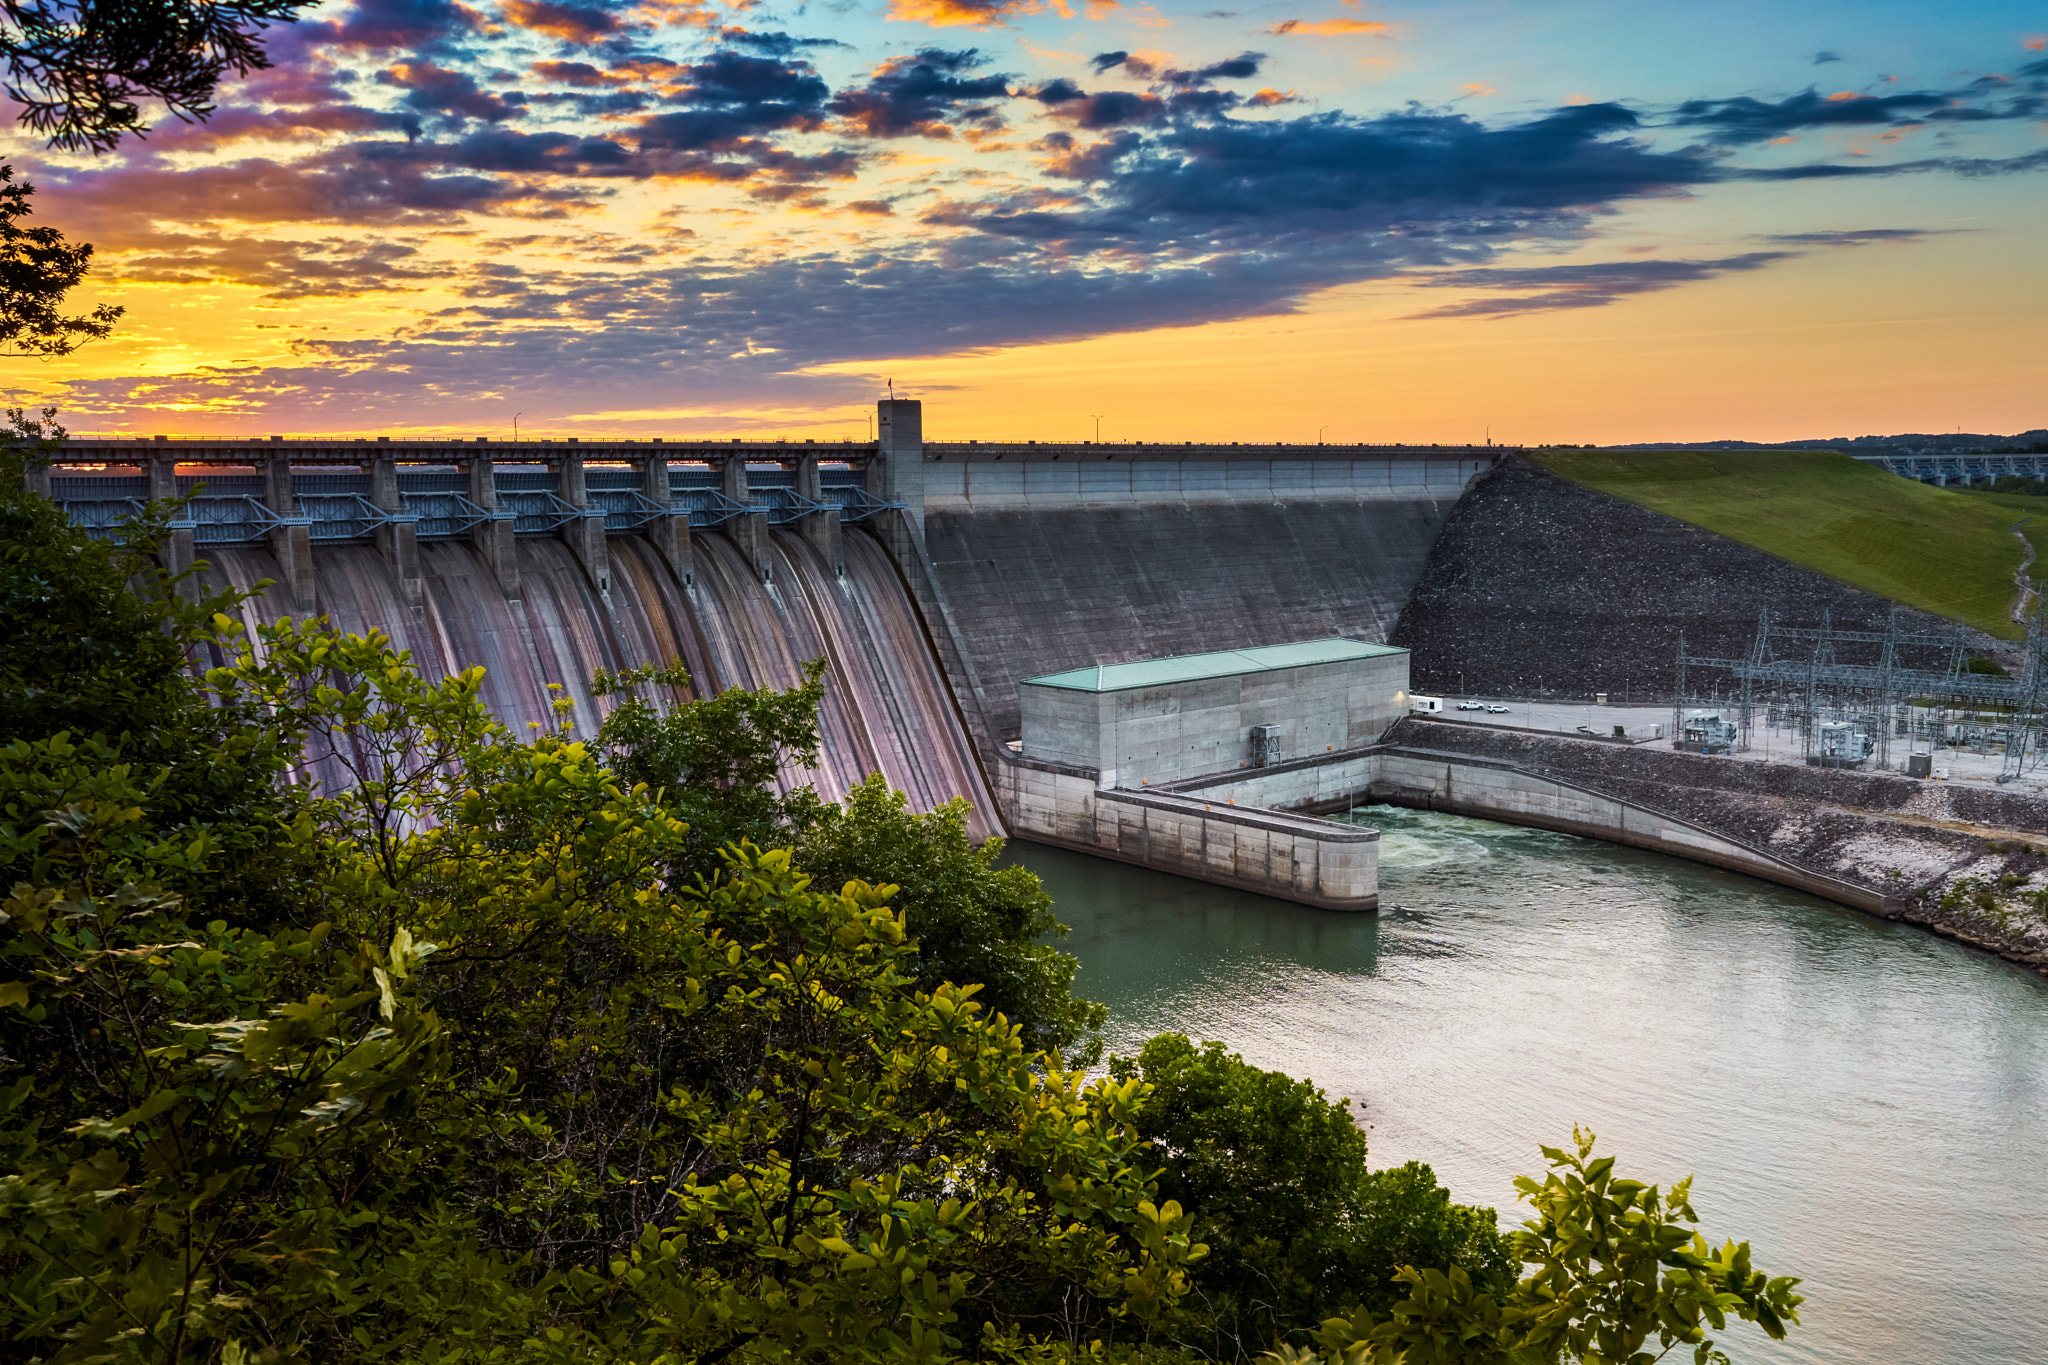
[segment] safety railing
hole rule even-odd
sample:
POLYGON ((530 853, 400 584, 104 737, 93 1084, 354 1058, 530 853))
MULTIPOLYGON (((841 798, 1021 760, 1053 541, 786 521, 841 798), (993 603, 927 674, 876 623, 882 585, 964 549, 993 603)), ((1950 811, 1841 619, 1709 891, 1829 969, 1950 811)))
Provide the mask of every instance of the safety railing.
POLYGON ((513 511, 491 511, 478 505, 462 494, 454 491, 431 491, 400 493, 408 511, 417 517, 415 536, 420 539, 453 539, 470 535, 477 526, 490 521, 517 520, 513 511))

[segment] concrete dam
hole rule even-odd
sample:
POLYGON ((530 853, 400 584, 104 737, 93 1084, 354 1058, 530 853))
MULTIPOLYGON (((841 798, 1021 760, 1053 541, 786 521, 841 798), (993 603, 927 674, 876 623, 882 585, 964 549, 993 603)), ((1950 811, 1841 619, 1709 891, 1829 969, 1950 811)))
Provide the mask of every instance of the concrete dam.
POLYGON ((1928 920, 2027 961, 2047 955, 1943 891, 1961 878, 2027 876, 2048 853, 2048 817, 2005 801, 1984 807, 1889 776, 1795 790, 1772 769, 1737 781, 1722 761, 1560 737, 1517 749, 1470 727, 1400 721, 1408 685, 1493 691, 1661 687, 1676 615, 1664 567, 1712 584, 1726 620, 1684 616, 1685 629, 1732 632, 1757 607, 1857 621, 1888 609, 1881 600, 1547 473, 1499 447, 925 442, 917 401, 883 401, 874 442, 74 439, 33 478, 83 525, 104 532, 147 500, 198 491, 162 552, 172 570, 203 560, 211 582, 269 586, 243 608, 249 623, 319 611, 350 632, 384 631, 430 675, 483 664, 487 704, 514 728, 551 721, 550 698, 567 696, 578 733, 593 734, 608 703, 587 690, 592 671, 682 661, 697 693, 794 685, 805 660, 828 661, 819 766, 780 775, 832 799, 876 771, 923 809, 966 796, 976 837, 1005 833, 1330 908, 1369 909, 1377 902, 1376 833, 1310 815, 1376 799, 1586 833, 1738 869, 1885 914, 1928 920), (1025 684, 1093 669, 1085 694, 1106 740, 1070 751, 1031 743, 1025 684))
POLYGON ((83 525, 104 532, 150 499, 197 493, 163 553, 173 571, 203 561, 208 582, 265 588, 243 608, 249 623, 319 612, 347 631, 382 630, 429 675, 483 664, 486 702, 507 724, 549 723, 551 695, 568 697, 578 733, 593 734, 607 704, 587 690, 591 672, 681 660, 699 692, 794 685, 804 660, 828 660, 820 767, 781 775, 831 798, 877 771, 922 809, 967 796, 975 835, 1033 832, 1013 821, 1019 682, 1064 667, 1335 636, 1381 642, 1392 629, 1458 493, 1499 451, 1459 447, 925 442, 918 401, 882 401, 875 442, 73 439, 34 478, 83 525))

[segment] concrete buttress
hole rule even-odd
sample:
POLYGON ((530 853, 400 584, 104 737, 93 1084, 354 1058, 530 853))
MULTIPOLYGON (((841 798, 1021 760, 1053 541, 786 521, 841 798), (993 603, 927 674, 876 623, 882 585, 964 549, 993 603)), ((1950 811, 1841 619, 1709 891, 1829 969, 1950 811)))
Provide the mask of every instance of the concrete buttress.
POLYGON ((495 480, 495 462, 483 449, 468 462, 469 500, 492 516, 472 529, 472 543, 488 565, 507 600, 517 600, 522 596, 516 550, 516 526, 514 518, 497 516, 501 510, 495 480))
POLYGON ((424 591, 420 571, 415 516, 407 512, 397 484, 396 460, 391 456, 380 455, 371 457, 368 469, 371 503, 391 516, 375 531, 375 542, 380 553, 392 570, 402 596, 416 617, 424 613, 424 591))

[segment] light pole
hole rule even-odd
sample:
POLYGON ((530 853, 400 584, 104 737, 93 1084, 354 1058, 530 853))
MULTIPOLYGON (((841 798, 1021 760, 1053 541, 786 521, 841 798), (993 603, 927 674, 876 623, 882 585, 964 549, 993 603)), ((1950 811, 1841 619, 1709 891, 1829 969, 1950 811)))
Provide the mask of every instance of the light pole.
POLYGON ((513 420, 514 432, 514 439, 516 444, 519 438, 518 429, 518 421, 520 414, 516 412, 513 420))
POLYGON ((1318 445, 1324 444, 1323 433, 1327 431, 1327 424, 1318 428, 1318 445))
POLYGON ((1089 414, 1094 418, 1095 426, 1095 443, 1100 445, 1100 424, 1103 415, 1097 414, 1089 414))

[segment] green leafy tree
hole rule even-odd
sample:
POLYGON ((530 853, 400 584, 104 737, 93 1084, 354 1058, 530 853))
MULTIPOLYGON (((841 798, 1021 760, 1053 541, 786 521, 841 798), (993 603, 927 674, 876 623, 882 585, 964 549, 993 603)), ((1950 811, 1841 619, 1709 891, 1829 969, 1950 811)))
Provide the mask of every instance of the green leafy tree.
POLYGON ((916 945, 913 970, 920 989, 931 990, 946 982, 978 982, 981 1003, 1021 1028, 1033 1049, 1074 1050, 1078 1064, 1092 1065, 1101 1045, 1083 1046, 1107 1019, 1104 1006, 1074 997, 1071 986, 1078 963, 1047 940, 1066 934, 1038 877, 1023 866, 1002 865, 1002 839, 971 843, 967 828, 968 804, 960 798, 926 814, 909 811, 907 797, 876 774, 853 788, 841 804, 824 806, 806 825, 794 852, 801 866, 828 886, 857 878, 884 878, 900 888, 892 903, 903 912, 916 945))
POLYGON ((49 225, 24 226, 22 221, 31 215, 32 183, 16 180, 12 166, 0 165, 0 355, 47 357, 67 356, 84 342, 106 338, 124 311, 120 306, 99 304, 86 314, 66 315, 61 309, 67 294, 87 275, 95 248, 89 243, 73 243, 49 225))
POLYGON ((1513 1281, 1513 1261, 1490 1210, 1455 1205, 1421 1163, 1375 1172, 1368 1167, 1366 1137, 1343 1102, 1329 1102, 1314 1084, 1250 1066, 1215 1042, 1198 1047, 1180 1034, 1152 1038, 1135 1058, 1112 1058, 1111 1075, 1148 1085, 1137 1119, 1139 1131, 1154 1141, 1163 1164, 1160 1192, 1194 1211, 1211 1252, 1201 1275, 1192 1340, 1203 1352, 1227 1359, 1258 1351, 1328 1316, 1363 1305, 1383 1312, 1406 1295, 1396 1278, 1402 1267, 1455 1268, 1498 1291, 1513 1281))
POLYGON ((160 826, 127 767, 61 733, 5 750, 0 792, 14 864, 27 869, 0 918, 0 1142, 13 1158, 0 1184, 0 1349, 61 1360, 339 1359, 432 1352, 444 1358, 928 1359, 1143 1337, 1181 1296, 1200 1250, 1179 1207, 1156 1200, 1129 1117, 1141 1087, 1066 1072, 958 986, 916 990, 913 950, 888 886, 817 892, 784 851, 734 850, 718 876, 679 889, 664 874, 686 830, 644 787, 624 788, 588 747, 555 733, 520 742, 482 711, 475 673, 428 682, 382 641, 285 621, 238 645, 224 615, 204 638, 228 657, 193 699, 350 763, 346 784, 309 795, 267 834, 285 849, 306 928, 201 922, 161 881, 202 879, 220 852, 210 838, 160 826), (70 803, 37 813, 52 788, 70 803))
POLYGON ((122 136, 146 131, 138 101, 156 101, 180 119, 200 122, 212 114, 214 92, 223 77, 270 66, 257 37, 270 23, 291 20, 307 5, 301 0, 5 0, 0 5, 0 58, 6 65, 8 96, 21 106, 21 122, 63 151, 110 151, 122 136))
POLYGON ((656 703, 690 684, 680 667, 597 675, 592 691, 623 698, 602 725, 598 742, 608 765, 628 781, 647 785, 691 831, 670 874, 682 880, 716 872, 724 849, 743 843, 794 847, 799 865, 828 886, 860 878, 893 884, 916 943, 914 980, 927 991, 949 982, 981 985, 980 1003, 1021 1028, 1033 1049, 1072 1051, 1081 1066, 1095 1060, 1086 1041, 1106 1017, 1102 1006, 1071 995, 1076 961, 1045 940, 1065 934, 1035 873, 1001 863, 1002 840, 971 843, 963 800, 920 815, 877 774, 856 785, 841 804, 821 802, 809 788, 778 794, 779 774, 818 763, 818 708, 824 693, 824 660, 806 664, 803 683, 786 691, 731 689, 700 699, 656 703))
POLYGON ((1709 1332, 1724 1332, 1730 1319, 1753 1323, 1775 1340, 1799 1322, 1796 1277, 1770 1277, 1752 1267, 1749 1244, 1728 1242, 1716 1250, 1696 1231, 1688 1178, 1669 1191, 1614 1175, 1614 1157, 1594 1157, 1594 1134, 1574 1129, 1575 1149, 1542 1148, 1552 1170, 1543 1181, 1518 1177, 1517 1188, 1539 1215, 1509 1235, 1509 1243, 1528 1272, 1503 1295, 1486 1292, 1459 1266, 1447 1270, 1404 1268, 1397 1277, 1411 1292, 1384 1317, 1366 1308, 1322 1323, 1312 1352, 1289 1346, 1274 1354, 1279 1365, 1293 1365, 1319 1356, 1328 1365, 1552 1365, 1563 1360, 1590 1365, 1652 1365, 1685 1347, 1696 1365, 1728 1365, 1709 1332))
MULTIPOLYGON (((0 740, 37 742, 62 734, 92 755, 91 765, 124 769, 155 838, 182 828, 188 841, 203 834, 221 853, 203 875, 165 867, 159 880, 174 895, 197 898, 205 913, 244 922, 281 916, 274 831, 293 794, 277 781, 298 752, 296 738, 231 706, 213 705, 190 661, 219 649, 212 618, 239 600, 235 592, 181 594, 187 584, 166 579, 153 557, 173 505, 155 504, 112 539, 96 539, 72 524, 58 506, 23 485, 27 464, 47 454, 62 432, 13 410, 11 438, 0 443, 0 633, 12 646, 0 654, 0 740)), ((35 824, 45 812, 73 804, 66 782, 84 769, 40 751, 36 761, 22 760, 7 819, 35 824)), ((0 887, 36 874, 24 844, 0 854, 0 887)))
POLYGON ((711 874, 718 868, 720 850, 748 841, 763 847, 785 846, 818 804, 808 792, 785 798, 776 791, 778 775, 787 768, 815 767, 819 759, 818 709, 824 694, 824 659, 805 664, 801 682, 790 690, 729 688, 702 698, 684 701, 692 682, 681 666, 645 667, 617 675, 600 671, 592 681, 592 695, 622 698, 601 726, 598 742, 608 764, 626 781, 651 787, 692 830, 672 872, 682 878, 711 874))

